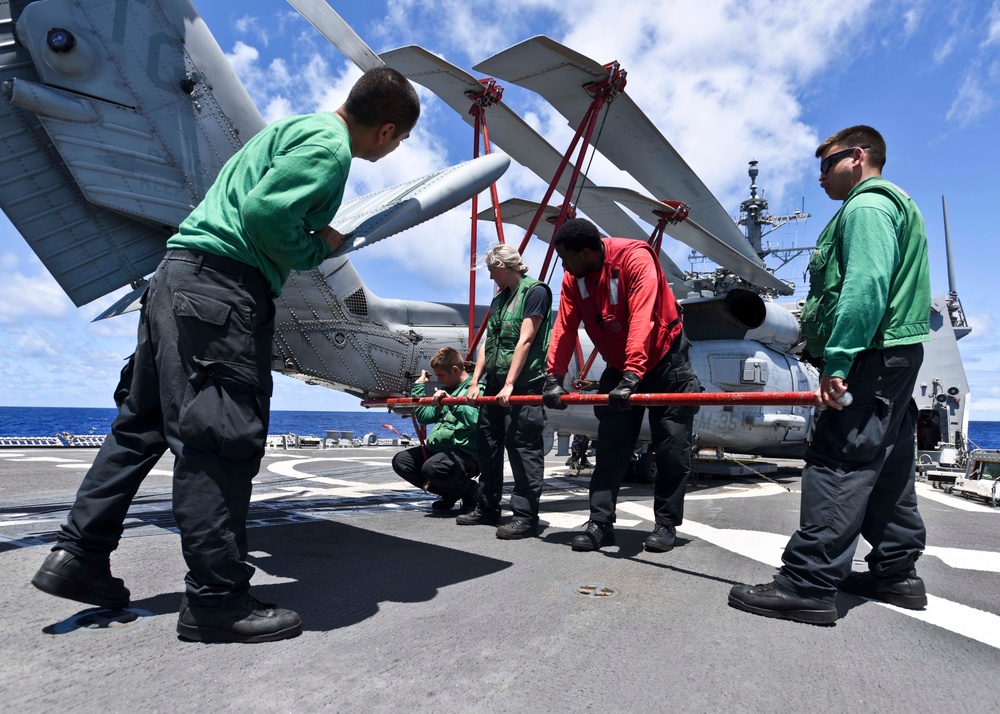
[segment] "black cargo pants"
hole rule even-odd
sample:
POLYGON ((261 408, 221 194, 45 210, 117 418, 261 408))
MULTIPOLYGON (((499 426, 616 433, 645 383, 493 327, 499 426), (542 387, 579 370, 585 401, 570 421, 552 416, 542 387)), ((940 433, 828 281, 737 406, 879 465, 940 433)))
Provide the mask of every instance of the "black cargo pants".
MULTIPOLYGON (((690 478, 693 420, 699 408, 695 406, 648 407, 652 447, 656 454, 656 475, 654 489, 654 513, 656 524, 676 526, 682 524, 685 490, 690 478)), ((623 412, 612 412, 606 407, 594 407, 595 415, 599 419, 595 468, 590 481, 590 500, 591 520, 602 523, 613 523, 616 519, 616 505, 621 483, 635 450, 646 407, 633 407, 623 412)), ((689 355, 690 343, 682 332, 666 355, 644 375, 637 389, 637 393, 681 393, 701 391, 700 380, 691 365, 689 355)), ((599 382, 598 393, 607 394, 619 384, 623 373, 609 366, 603 372, 599 382)))
POLYGON ((813 439, 805 454, 806 465, 802 474, 800 528, 791 538, 783 554, 783 565, 775 579, 780 585, 800 595, 833 601, 838 584, 850 573, 853 554, 860 533, 874 548, 867 558, 870 570, 879 577, 905 576, 925 547, 926 531, 918 511, 915 489, 915 431, 917 410, 912 395, 924 352, 921 343, 882 350, 870 349, 857 356, 845 380, 854 402, 843 410, 825 409, 818 418, 813 439))
POLYGON ((114 397, 120 411, 104 444, 83 481, 56 546, 86 558, 104 558, 118 546, 129 505, 146 475, 168 448, 174 454, 173 509, 187 566, 186 589, 190 601, 207 603, 238 595, 247 589, 255 569, 247 563, 246 523, 253 480, 264 452, 272 387, 270 368, 275 309, 266 281, 259 271, 240 262, 195 251, 167 251, 145 294, 139 322, 137 347, 123 371, 114 397))
MULTIPOLYGON (((516 405, 506 408, 496 405, 479 407, 476 450, 480 469, 480 485, 477 502, 481 511, 489 515, 498 514, 502 497, 504 452, 508 458, 514 481, 510 502, 514 518, 537 523, 539 516, 539 505, 544 476, 543 430, 546 424, 546 415, 543 406, 516 405)), ((516 389, 514 394, 541 394, 540 381, 523 390, 516 389)), ((488 385, 483 396, 494 396, 500 391, 501 385, 488 385)))
POLYGON ((455 449, 424 455, 422 447, 418 446, 398 452, 392 459, 392 467, 395 473, 419 489, 423 489, 424 484, 429 484, 428 491, 448 498, 456 499, 475 496, 478 486, 474 479, 477 470, 475 457, 455 449))

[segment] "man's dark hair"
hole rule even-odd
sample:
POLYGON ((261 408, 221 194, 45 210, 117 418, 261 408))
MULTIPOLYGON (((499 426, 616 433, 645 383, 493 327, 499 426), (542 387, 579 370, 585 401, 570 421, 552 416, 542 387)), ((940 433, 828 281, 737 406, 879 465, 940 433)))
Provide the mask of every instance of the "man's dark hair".
POLYGON ((454 348, 448 347, 443 347, 436 352, 431 358, 430 363, 432 369, 442 367, 450 370, 453 367, 464 367, 464 361, 461 355, 454 348))
POLYGON ((592 250, 600 250, 602 245, 600 233, 594 224, 584 219, 570 219, 565 222, 553 236, 553 244, 557 247, 562 246, 566 249, 575 253, 588 248, 592 250))
POLYGON ((886 144, 880 133, 872 127, 865 125, 857 125, 842 130, 834 134, 821 143, 816 151, 815 156, 819 159, 831 146, 841 146, 846 149, 865 145, 869 145, 868 154, 868 164, 881 171, 886 162, 886 144))
POLYGON ((411 83, 397 70, 383 67, 369 70, 356 82, 345 101, 344 108, 359 124, 368 127, 378 127, 388 123, 395 124, 394 138, 400 134, 411 130, 416 123, 420 113, 419 99, 411 83))

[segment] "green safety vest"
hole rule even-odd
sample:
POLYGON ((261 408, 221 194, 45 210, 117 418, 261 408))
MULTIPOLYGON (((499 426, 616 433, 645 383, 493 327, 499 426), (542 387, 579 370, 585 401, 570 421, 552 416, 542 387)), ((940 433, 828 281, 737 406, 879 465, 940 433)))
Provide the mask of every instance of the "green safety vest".
POLYGON ((885 179, 874 177, 864 181, 852 191, 821 234, 809 264, 810 289, 802 310, 800 324, 810 353, 817 357, 822 356, 833 329, 844 280, 841 247, 844 208, 856 197, 867 192, 876 192, 890 199, 901 212, 902 228, 897 236, 899 260, 889 284, 886 310, 869 346, 879 349, 926 340, 929 331, 930 287, 925 224, 914 201, 901 189, 885 179))
POLYGON ((513 293, 507 287, 497 295, 491 304, 485 347, 486 360, 485 373, 490 383, 504 382, 510 367, 524 318, 525 298, 529 290, 539 284, 548 291, 550 299, 550 309, 540 325, 531 346, 526 362, 515 383, 515 388, 522 388, 545 377, 547 369, 547 354, 552 327, 551 290, 546 284, 524 275, 513 293))

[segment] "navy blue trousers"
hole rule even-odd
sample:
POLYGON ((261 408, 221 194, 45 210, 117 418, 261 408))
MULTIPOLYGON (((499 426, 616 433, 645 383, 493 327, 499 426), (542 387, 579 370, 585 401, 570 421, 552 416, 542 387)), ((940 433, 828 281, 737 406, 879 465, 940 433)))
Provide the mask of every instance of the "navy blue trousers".
POLYGON ((855 401, 843 410, 826 409, 819 415, 811 444, 806 450, 802 482, 800 528, 790 539, 783 555, 783 565, 775 579, 782 586, 800 595, 834 601, 837 585, 850 573, 853 555, 859 534, 874 547, 867 559, 871 572, 880 577, 902 576, 909 571, 925 547, 926 531, 917 508, 915 489, 915 431, 917 411, 912 395, 923 356, 923 346, 919 344, 860 353, 845 380, 855 401))
POLYGON ((118 545, 129 506, 145 477, 168 448, 175 456, 172 505, 188 570, 185 580, 188 599, 206 603, 240 595, 248 586, 255 569, 247 563, 246 523, 253 479, 259 469, 267 433, 272 382, 270 367, 275 309, 266 281, 258 270, 239 262, 195 251, 168 251, 151 281, 141 309, 136 350, 124 368, 115 395, 119 413, 104 444, 81 485, 56 546, 85 558, 106 558, 118 545))

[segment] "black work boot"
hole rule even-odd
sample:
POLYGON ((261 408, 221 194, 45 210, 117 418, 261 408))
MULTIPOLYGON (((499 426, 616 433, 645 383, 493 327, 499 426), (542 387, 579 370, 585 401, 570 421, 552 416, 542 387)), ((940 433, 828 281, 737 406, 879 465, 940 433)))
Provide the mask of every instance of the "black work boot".
POLYGON ((205 642, 232 642, 255 643, 276 641, 296 637, 302 633, 302 625, 298 614, 290 610, 277 608, 274 604, 261 602, 247 592, 239 597, 220 601, 219 605, 207 606, 190 604, 186 595, 182 599, 177 628, 178 635, 185 640, 205 642))
POLYGON ((674 547, 675 543, 676 530, 674 526, 661 524, 657 523, 652 533, 644 540, 644 547, 646 551, 657 552, 666 552, 670 550, 674 547))
POLYGON ((732 607, 762 616, 790 620, 807 624, 824 625, 834 624, 838 618, 838 613, 834 603, 812 598, 800 597, 782 587, 775 581, 759 585, 734 585, 730 592, 728 602, 732 607))
POLYGON ((528 538, 537 535, 537 524, 527 519, 523 519, 515 518, 508 523, 498 528, 496 532, 496 537, 500 539, 509 540, 528 538))
POLYGON ((85 560, 65 550, 57 549, 49 554, 31 581, 35 587, 49 594, 83 603, 111 609, 121 609, 128 606, 130 599, 130 592, 121 579, 111 576, 109 558, 85 560))
POLYGON ((451 511, 458 500, 458 498, 447 496, 443 496, 438 500, 434 501, 431 505, 432 511, 442 512, 451 511))
POLYGON ((495 526, 499 525, 500 513, 486 513, 477 505, 472 511, 458 516, 455 521, 459 525, 488 525, 495 526))
POLYGON ((591 551, 600 549, 601 547, 615 544, 615 534, 613 524, 593 521, 588 521, 584 531, 576 535, 571 542, 572 549, 575 551, 591 551))
POLYGON ((928 602, 924 582, 916 573, 915 569, 911 569, 907 574, 893 578, 879 578, 871 572, 852 572, 838 587, 841 591, 880 601, 903 608, 917 610, 925 608, 928 602))

